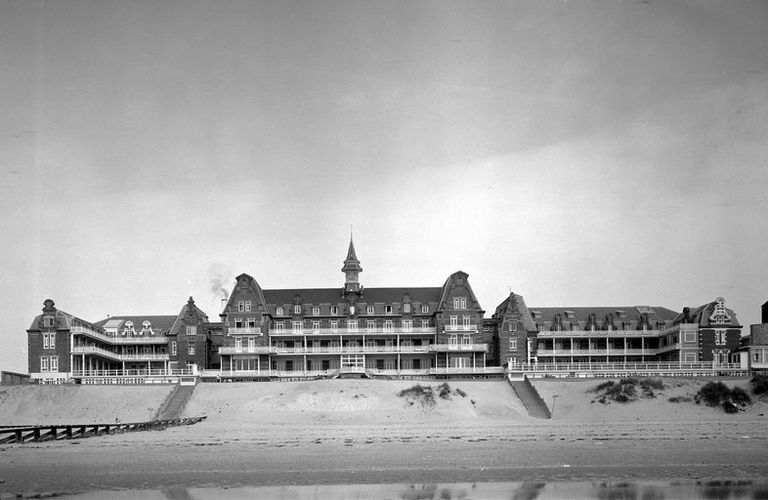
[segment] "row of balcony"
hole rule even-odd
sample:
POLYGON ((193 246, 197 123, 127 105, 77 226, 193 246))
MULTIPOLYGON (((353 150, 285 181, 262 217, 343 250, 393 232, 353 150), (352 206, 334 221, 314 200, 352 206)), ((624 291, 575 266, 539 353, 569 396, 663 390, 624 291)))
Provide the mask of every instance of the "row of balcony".
MULTIPOLYGON (((270 336, 294 335, 347 335, 351 334, 358 335, 366 335, 385 334, 389 335, 396 334, 404 334, 433 335, 437 333, 436 327, 379 327, 369 328, 362 326, 356 328, 312 328, 290 329, 269 329, 270 336)), ((470 329, 466 332, 474 331, 470 329)))
POLYGON ((504 374, 504 367, 449 367, 418 369, 380 369, 351 366, 326 370, 295 370, 291 371, 281 370, 199 370, 199 375, 204 378, 251 377, 331 377, 343 373, 363 373, 369 375, 394 376, 446 375, 455 374, 504 374))
POLYGON ((652 330, 647 330, 572 330, 550 331, 541 331, 537 332, 537 338, 638 338, 642 337, 649 338, 657 338, 662 334, 662 330, 652 330))
POLYGON ((97 346, 88 345, 90 346, 73 346, 71 350, 72 354, 97 354, 118 361, 166 361, 170 359, 169 353, 144 353, 140 352, 132 353, 119 353, 97 346))
POLYGON ((541 357, 552 356, 595 356, 618 355, 655 355, 664 352, 680 349, 680 343, 660 348, 628 348, 618 347, 614 348, 568 349, 547 349, 537 348, 537 356, 541 357))
POLYGON ((279 355, 294 354, 335 354, 358 353, 416 353, 461 351, 470 352, 488 352, 488 344, 431 344, 420 346, 338 346, 316 347, 312 346, 304 347, 284 347, 270 346, 238 347, 227 346, 219 347, 219 353, 223 355, 254 354, 275 354, 279 355))
POLYGON ((718 363, 711 361, 690 362, 672 361, 670 362, 627 362, 605 363, 509 363, 507 369, 511 372, 557 373, 562 372, 572 373, 581 372, 629 373, 634 372, 693 372, 705 370, 741 370, 739 363, 718 363))
POLYGON ((107 334, 106 332, 83 326, 71 326, 70 333, 77 334, 86 335, 99 340, 112 344, 134 345, 139 344, 164 344, 168 342, 168 337, 162 334, 150 335, 145 336, 141 335, 132 336, 107 334))

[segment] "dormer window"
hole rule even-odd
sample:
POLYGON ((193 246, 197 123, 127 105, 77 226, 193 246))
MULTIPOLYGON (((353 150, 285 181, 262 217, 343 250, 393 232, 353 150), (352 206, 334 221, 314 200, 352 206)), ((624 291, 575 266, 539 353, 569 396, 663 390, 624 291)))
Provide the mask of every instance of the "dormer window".
POLYGON ((186 326, 186 335, 196 335, 197 333, 197 327, 195 326, 186 326))
POLYGON ((124 326, 123 335, 135 335, 136 333, 134 327, 134 325, 132 321, 126 321, 124 326))
POLYGON ((540 311, 531 311, 531 314, 533 318, 541 318, 542 315, 540 311))
POLYGON ((284 315, 284 308, 282 307, 277 307, 276 309, 276 313, 274 313, 278 316, 280 316, 284 315))
POLYGON ((724 305, 724 298, 718 297, 716 300, 713 313, 710 317, 710 322, 717 324, 721 324, 730 323, 731 319, 724 305))
POLYGON ((302 310, 302 309, 301 305, 298 304, 294 306, 294 314, 301 314, 302 310))
POLYGON ((566 318, 574 318, 575 316, 575 312, 573 311, 564 311, 565 313, 566 318))
POLYGON ((147 320, 143 321, 142 326, 141 335, 146 335, 144 334, 150 335, 154 335, 154 331, 151 327, 151 322, 147 320))
POLYGON ((366 310, 367 314, 371 315, 374 314, 374 306, 370 305, 368 305, 366 310))
POLYGON ((337 306, 331 306, 330 310, 330 314, 333 315, 337 315, 339 314, 339 310, 337 306))
POLYGON ((409 303, 404 303, 403 306, 403 312, 406 313, 410 313, 411 311, 411 304, 409 303))
POLYGON ((622 310, 616 310, 615 312, 618 318, 625 318, 626 316, 626 311, 622 310))
POLYGON ((390 305, 386 305, 385 308, 385 314, 392 314, 393 312, 393 307, 390 305))
POLYGON ((320 314, 320 309, 318 306, 314 306, 313 308, 312 306, 312 313, 315 317, 316 316, 320 314))
POLYGON ((46 327, 53 327, 55 323, 54 318, 53 316, 45 316, 43 319, 43 326, 46 327))
POLYGON ((424 314, 429 313, 429 306, 425 304, 421 306, 421 312, 424 314))

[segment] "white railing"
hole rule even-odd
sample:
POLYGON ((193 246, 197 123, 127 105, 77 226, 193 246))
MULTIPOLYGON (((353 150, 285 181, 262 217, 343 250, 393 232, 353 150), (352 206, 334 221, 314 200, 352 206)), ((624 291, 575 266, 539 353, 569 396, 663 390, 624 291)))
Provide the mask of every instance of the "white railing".
POLYGON ((166 344, 168 341, 168 337, 160 334, 152 335, 113 335, 87 327, 79 326, 74 326, 69 330, 74 334, 88 335, 93 338, 112 344, 166 344))
POLYGON ((477 325, 469 324, 471 325, 456 324, 458 325, 446 324, 444 330, 447 332, 472 332, 476 333, 478 330, 477 325))
POLYGON ((197 370, 189 369, 128 369, 124 370, 119 369, 115 370, 74 370, 71 376, 75 378, 90 377, 153 377, 188 376, 193 376, 197 374, 197 370))
POLYGON ((644 349, 630 348, 618 348, 579 349, 543 349, 539 348, 536 352, 537 356, 613 356, 636 355, 653 355, 658 354, 659 350, 655 348, 648 348, 644 349))
POLYGON ((544 330, 537 332, 537 338, 620 338, 624 337, 628 338, 645 337, 657 338, 662 332, 661 330, 650 330, 570 330, 552 331, 544 330))
POLYGON ((72 354, 96 354, 122 361, 137 360, 145 361, 158 360, 164 361, 171 359, 167 353, 118 353, 96 346, 73 346, 71 350, 72 354))
POLYGON ((363 326, 354 329, 346 328, 320 328, 316 329, 309 327, 298 330, 286 329, 269 329, 269 335, 287 335, 291 336, 298 335, 375 335, 382 334, 386 335, 409 334, 415 334, 419 335, 430 334, 437 334, 436 327, 417 327, 405 328, 399 327, 385 328, 381 327, 377 328, 367 328, 363 326))
POLYGON ((227 327, 227 335, 262 335, 261 328, 259 327, 227 327))
POLYGON ((335 354, 358 353, 422 353, 429 352, 429 346, 344 346, 314 347, 311 346, 307 347, 295 347, 291 348, 285 347, 272 347, 271 352, 278 354, 335 354))
POLYGON ((462 351, 473 352, 488 352, 488 344, 433 344, 428 347, 431 352, 445 352, 462 351))
POLYGON ((571 372, 610 372, 614 373, 648 372, 665 372, 734 371, 742 370, 740 364, 734 363, 694 362, 674 362, 600 363, 556 363, 508 364, 508 370, 515 372, 535 372, 548 373, 571 372))
POLYGON ((272 347, 267 346, 247 347, 243 347, 223 346, 218 348, 220 354, 228 355, 245 354, 268 354, 275 351, 272 347))
POLYGON ((458 374, 498 374, 504 372, 504 367, 443 367, 439 368, 431 368, 429 371, 431 375, 458 374))

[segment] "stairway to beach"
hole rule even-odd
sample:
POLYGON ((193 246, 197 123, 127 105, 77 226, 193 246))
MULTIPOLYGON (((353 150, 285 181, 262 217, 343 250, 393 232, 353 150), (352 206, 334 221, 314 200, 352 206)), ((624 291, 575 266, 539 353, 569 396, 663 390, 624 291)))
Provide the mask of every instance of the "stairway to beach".
POLYGON ((510 376, 508 379, 510 384, 531 417, 543 419, 550 419, 551 415, 550 410, 528 378, 524 376, 519 381, 510 376))
POLYGON ((174 388, 162 404, 155 415, 154 420, 174 420, 179 419, 188 401, 195 389, 196 385, 184 385, 178 384, 174 388))

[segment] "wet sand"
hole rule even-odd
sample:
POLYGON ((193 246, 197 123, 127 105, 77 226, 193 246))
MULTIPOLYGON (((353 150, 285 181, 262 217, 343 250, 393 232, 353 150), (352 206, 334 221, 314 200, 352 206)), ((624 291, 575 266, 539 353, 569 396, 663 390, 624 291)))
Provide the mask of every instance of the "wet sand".
MULTIPOLYGON (((297 485, 362 483, 434 483, 518 481, 559 481, 745 479, 768 477, 768 434, 762 401, 739 415, 727 415, 718 409, 675 405, 659 399, 608 408, 591 404, 586 384, 542 386, 541 392, 558 391, 561 410, 552 420, 537 420, 520 413, 517 404, 499 383, 454 383, 468 394, 423 409, 391 394, 414 383, 329 382, 304 384, 253 384, 212 387, 199 386, 188 411, 209 414, 209 419, 193 426, 86 439, 0 447, 0 498, 20 493, 71 492, 119 488, 142 489, 181 487, 297 485)), ((682 385, 677 392, 691 389, 682 385)))

